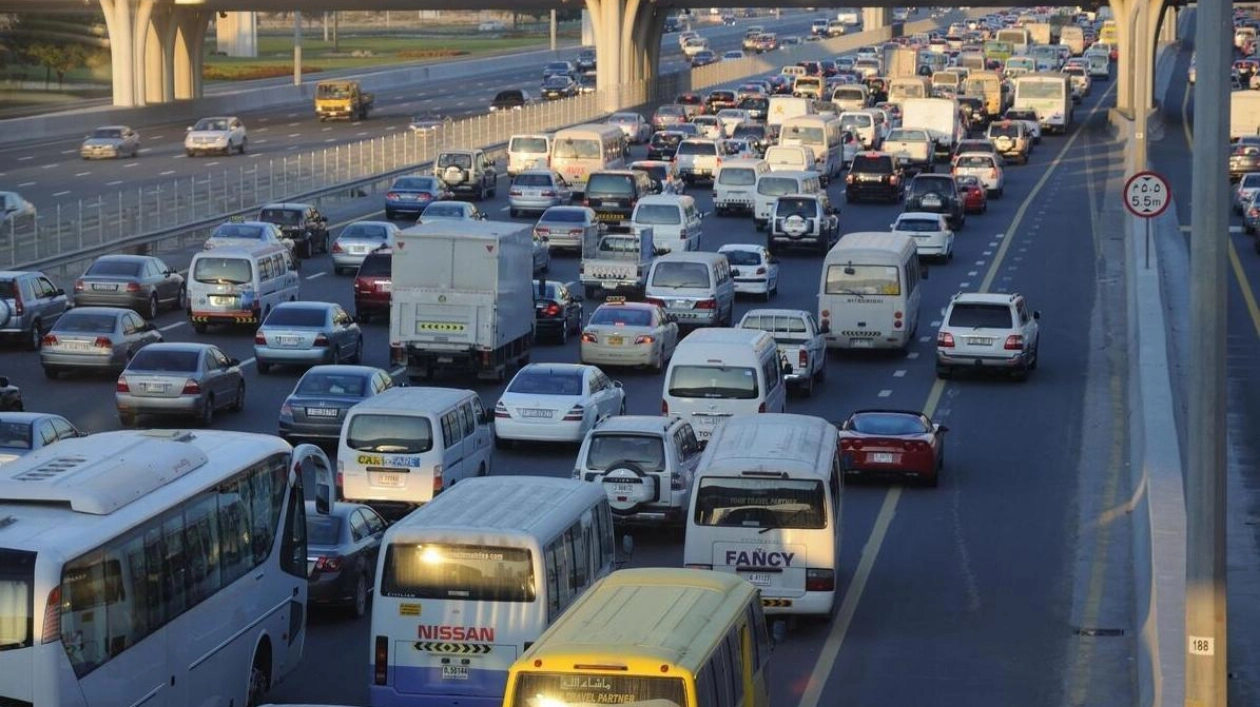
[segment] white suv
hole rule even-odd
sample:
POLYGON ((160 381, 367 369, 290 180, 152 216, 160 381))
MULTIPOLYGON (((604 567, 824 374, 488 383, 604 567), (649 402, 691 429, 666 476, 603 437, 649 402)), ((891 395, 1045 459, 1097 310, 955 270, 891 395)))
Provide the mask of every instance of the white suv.
POLYGON ((1016 293, 958 293, 951 298, 937 335, 936 354, 936 374, 938 378, 949 378, 957 368, 995 368, 1010 372, 1017 380, 1026 380, 1030 371, 1036 369, 1039 362, 1039 326, 1040 312, 1028 310, 1023 296, 1016 293))
POLYGON ((678 416, 621 415, 607 418, 587 433, 577 456, 573 478, 602 484, 617 521, 623 523, 659 523, 684 528, 693 476, 701 454, 701 447, 689 422, 678 416))
POLYGON ((715 177, 722 162, 716 141, 712 139, 694 138, 685 139, 680 142, 675 154, 675 161, 679 175, 685 183, 689 186, 699 181, 712 181, 715 177))

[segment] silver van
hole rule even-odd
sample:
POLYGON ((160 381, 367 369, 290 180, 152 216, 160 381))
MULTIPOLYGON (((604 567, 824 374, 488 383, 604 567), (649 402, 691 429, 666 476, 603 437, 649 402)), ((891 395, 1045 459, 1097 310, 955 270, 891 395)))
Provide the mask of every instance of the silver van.
POLYGON ((645 299, 660 306, 677 321, 680 327, 719 326, 732 326, 735 296, 734 283, 729 262, 722 253, 698 252, 670 253, 655 259, 649 272, 645 292, 645 299))

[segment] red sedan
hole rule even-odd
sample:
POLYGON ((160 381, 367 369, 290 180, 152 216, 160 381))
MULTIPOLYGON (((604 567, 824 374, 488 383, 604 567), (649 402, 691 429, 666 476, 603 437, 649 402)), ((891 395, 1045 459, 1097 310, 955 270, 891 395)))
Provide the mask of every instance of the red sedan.
POLYGON ((840 447, 843 471, 847 474, 868 474, 886 476, 911 477, 931 487, 937 486, 945 455, 945 434, 949 431, 946 426, 936 423, 920 412, 899 410, 863 410, 854 413, 839 426, 840 447))
POLYGON ((955 178, 959 192, 963 198, 964 211, 968 214, 977 214, 987 212, 987 190, 977 177, 973 176, 962 175, 955 178))

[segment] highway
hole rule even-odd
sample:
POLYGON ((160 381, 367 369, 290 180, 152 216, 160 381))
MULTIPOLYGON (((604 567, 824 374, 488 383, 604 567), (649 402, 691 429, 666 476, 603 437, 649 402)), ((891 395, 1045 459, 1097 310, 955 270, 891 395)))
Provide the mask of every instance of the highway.
MULTIPOLYGON (((1109 356, 1106 333, 1115 312, 1115 282, 1103 275, 1113 254, 1100 226, 1091 173, 1120 163, 1120 149, 1106 136, 1104 115, 1114 96, 1102 82, 1077 111, 1079 129, 1065 138, 1046 137, 1027 166, 1009 166, 1004 199, 991 201, 987 214, 970 217, 958 238, 953 263, 931 266, 921 307, 923 326, 908 354, 832 357, 826 381, 811 399, 791 398, 787 410, 837 420, 862 407, 925 409, 950 428, 945 474, 938 489, 869 483, 848 484, 844 501, 843 602, 831 622, 801 622, 791 628, 772 660, 773 707, 956 705, 1130 704, 1131 623, 1126 555, 1081 533, 1108 502, 1127 497, 1122 463, 1112 463, 1124 446, 1123 373, 1109 356), (1042 315, 1043 363, 1027 383, 969 375, 938 383, 933 374, 934 332, 948 297, 959 290, 1021 291, 1042 315), (1077 631, 1114 626, 1130 637, 1082 639, 1077 631)), ((271 693, 273 701, 366 704, 369 622, 314 612, 299 671, 271 693)), ((35 354, 9 353, 4 373, 23 388, 29 407, 63 414, 87 432, 118 429, 111 378, 44 379, 35 354)), ((290 369, 262 377, 253 369, 250 331, 194 334, 177 312, 156 321, 168 339, 214 342, 247 365, 248 399, 244 412, 220 416, 216 428, 274 432, 278 407, 299 376, 290 369)), ((780 293, 771 306, 815 310, 820 261, 815 255, 784 255, 780 293)), ((568 476, 576 450, 568 447, 537 447, 497 453, 495 473, 568 476)), ((326 257, 305 264, 302 299, 334 301, 352 309, 351 279, 333 275, 326 257)), ((893 205, 845 205, 841 179, 831 186, 833 201, 842 206, 842 231, 886 230, 900 209, 893 205)), ((646 372, 609 370, 626 387, 630 414, 658 414, 662 377, 646 372)), ((764 241, 748 219, 708 215, 701 248, 711 251, 726 243, 764 241)), ((678 566, 682 560, 679 542, 665 534, 637 533, 633 566, 678 566)), ((365 326, 366 365, 388 366, 387 329, 377 322, 365 326)), ((335 224, 382 215, 376 196, 328 213, 335 224)), ((576 361, 576 342, 563 346, 539 345, 533 361, 576 361)), ((556 257, 550 278, 571 281, 577 277, 576 259, 556 257)), ((315 145, 317 124, 302 113, 294 143, 315 145)), ((416 107, 399 96, 396 119, 374 119, 367 128, 383 129, 416 107)), ((495 218, 508 219, 504 196, 482 205, 495 218)), ((483 384, 476 388, 491 407, 502 388, 483 384)), ((712 211, 708 188, 691 190, 704 211, 712 211)), ((736 317, 762 303, 739 301, 736 317)), ((136 174, 154 173, 145 159, 136 174)), ((186 253, 170 262, 186 267, 186 253)), ((127 169, 110 163, 90 169, 127 169)))
MULTIPOLYGON (((1260 256, 1256 251, 1256 238, 1243 233, 1241 216, 1231 215, 1229 267, 1232 274, 1228 286, 1227 411, 1228 507, 1229 624, 1234 627, 1260 626, 1260 607, 1254 599, 1260 595, 1260 569, 1254 561, 1260 551, 1260 442, 1254 433, 1260 425, 1260 315, 1256 285, 1260 283, 1260 256)), ((1189 246, 1193 209, 1191 198, 1191 144, 1193 132, 1194 91, 1186 79, 1193 45, 1183 41, 1166 95, 1160 97, 1165 125, 1165 139, 1151 143, 1151 167, 1170 178, 1178 220, 1189 246)), ((1260 704, 1260 638, 1254 631, 1232 630, 1229 635, 1230 704, 1260 704)), ((1166 289, 1184 302, 1189 298, 1186 282, 1165 272, 1166 289)), ((1177 338, 1188 336, 1187 321, 1180 321, 1181 331, 1174 333, 1177 338)), ((1193 39, 1193 24, 1185 36, 1193 39)), ((1183 359, 1182 375, 1189 375, 1183 359)))
MULTIPOLYGON (((248 152, 244 155, 187 158, 182 149, 186 123, 162 123, 132 126, 140 133, 143 147, 137 159, 84 161, 78 156, 81 135, 36 145, 10 145, 0 149, 0 185, 18 191, 48 215, 58 202, 68 206, 82 200, 94 202, 98 196, 113 197, 119 190, 134 195, 136 189, 196 176, 235 174, 239 167, 330 147, 380 137, 407 130, 412 116, 423 111, 458 118, 486 113, 494 94, 506 88, 525 88, 536 97, 544 61, 535 55, 527 65, 513 64, 510 55, 502 58, 505 66, 513 66, 499 75, 480 75, 464 80, 452 79, 376 93, 374 110, 366 121, 334 121, 322 123, 314 118, 312 105, 294 106, 240 114, 248 131, 248 152)), ((700 33, 711 38, 715 52, 739 48, 745 27, 755 24, 771 26, 783 36, 794 34, 807 37, 810 22, 817 14, 793 14, 775 23, 772 17, 740 20, 732 27, 706 25, 700 33)), ((687 66, 672 33, 663 39, 661 73, 681 71, 687 66)), ((561 50, 560 58, 576 58, 576 50, 561 50)), ((154 116, 162 115, 160 105, 152 110, 154 116)))

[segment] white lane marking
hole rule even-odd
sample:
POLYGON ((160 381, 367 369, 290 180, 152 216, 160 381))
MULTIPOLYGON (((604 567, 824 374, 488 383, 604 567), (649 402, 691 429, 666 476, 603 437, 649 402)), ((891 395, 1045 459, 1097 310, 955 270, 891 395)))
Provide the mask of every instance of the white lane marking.
POLYGON ((915 359, 919 358, 919 352, 908 352, 905 356, 909 359, 915 359))
POLYGON ((961 282, 959 286, 961 288, 965 288, 969 287, 971 283, 969 282, 961 282))
POLYGON ((217 166, 221 163, 220 162, 216 160, 217 161, 213 161, 206 163, 205 167, 213 167, 217 166))
POLYGON ((994 238, 999 239, 1001 239, 1005 237, 1005 233, 998 233, 996 234, 995 234, 994 238))
POLYGON ((336 142, 337 138, 333 137, 329 137, 324 140, 325 143, 332 143, 336 142))
POLYGON ((922 343, 926 343, 930 341, 932 337, 928 336, 923 336, 918 339, 922 343))
POLYGON ((239 367, 243 368, 252 364, 255 363, 256 359, 255 357, 250 357, 239 362, 239 367))
POLYGON ((35 182, 25 182, 18 184, 18 188, 33 186, 37 183, 35 182))
POLYGON ((65 155, 69 154, 72 154, 76 151, 72 149, 68 149, 70 150, 64 150, 59 153, 65 155))
POLYGON ((106 186, 115 186, 120 184, 123 182, 120 180, 115 180, 106 183, 106 186))
POLYGON ((506 212, 510 210, 510 206, 504 206, 499 209, 500 212, 506 212))
POLYGON ((173 174, 176 172, 173 170, 169 170, 160 173, 159 176, 168 176, 173 174))
POLYGON ((290 122, 292 123, 288 123, 287 126, 290 127, 296 126, 300 124, 299 122, 290 122))
POLYGON ((263 127, 255 130, 255 132, 265 132, 269 130, 271 128, 267 127, 263 127))
MULTIPOLYGON (((266 139, 259 139, 254 141, 255 144, 264 144, 268 142, 268 140, 266 139)), ((256 154, 253 156, 257 156, 256 154)))
POLYGON ((330 127, 325 127, 320 130, 323 132, 328 132, 332 130, 332 128, 330 127))
POLYGON ((315 279, 325 276, 328 273, 326 272, 320 272, 309 275, 305 279, 309 281, 315 279))
POLYGON ((991 256, 993 251, 989 250, 987 250, 982 252, 982 255, 989 256, 991 256))
MULTIPOLYGON (((1229 226, 1229 232, 1233 234, 1244 233, 1244 227, 1240 226, 1229 226)), ((1192 227, 1188 225, 1184 225, 1179 228, 1182 233, 1192 233, 1192 227)))
POLYGON ((369 133, 366 131, 361 131, 357 133, 356 132, 356 137, 360 137, 367 136, 369 133))
POLYGON ((967 272, 969 277, 974 277, 979 275, 979 271, 973 271, 975 270, 967 272))
POLYGON ((175 159, 182 159, 186 158, 186 154, 180 153, 182 154, 178 154, 171 156, 175 159))
POLYGON ((975 265, 979 266, 983 266, 984 265, 986 261, 982 260, 977 260, 976 262, 975 260, 975 265))
POLYGON ((28 161, 34 159, 34 156, 24 156, 18 158, 18 161, 28 161))
POLYGON ((42 165, 42 169, 49 170, 47 169, 52 169, 57 167, 60 165, 57 163, 54 163, 50 164, 42 165))
POLYGON ((62 191, 52 194, 52 196, 57 197, 67 195, 71 193, 71 192, 67 190, 68 191, 62 191))
POLYGON ((297 113, 289 113, 285 116, 291 118, 296 117, 300 114, 297 113))
POLYGON ((933 327, 939 327, 941 323, 941 321, 939 320, 935 320, 930 322, 930 326, 933 327))
POLYGON ((885 389, 878 392, 878 397, 882 398, 886 398, 890 397, 893 391, 888 389, 885 389))
POLYGON ((404 374, 406 370, 405 367, 399 367, 389 371, 390 375, 394 377, 400 376, 404 374))
POLYGON ((185 321, 178 321, 159 328, 159 331, 167 331, 184 326, 188 323, 185 321))
POLYGON ((302 134, 300 133, 291 133, 286 136, 290 138, 298 137, 302 134))
POLYGON ((140 163, 136 162, 131 162, 133 163, 128 163, 123 165, 124 168, 132 168, 136 167, 140 163))
POLYGON ((87 176, 91 174, 91 172, 83 172, 79 173, 76 173, 75 176, 78 177, 82 177, 87 176))
POLYGON ((151 141, 155 140, 159 140, 163 138, 165 136, 159 135, 155 136, 150 136, 146 139, 152 140, 151 141))
POLYGON ((900 378, 906 375, 907 371, 903 369, 900 369, 893 372, 893 377, 900 378))

